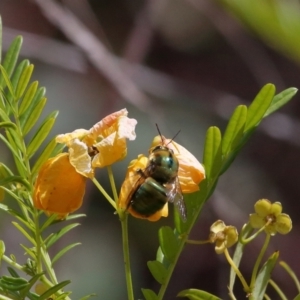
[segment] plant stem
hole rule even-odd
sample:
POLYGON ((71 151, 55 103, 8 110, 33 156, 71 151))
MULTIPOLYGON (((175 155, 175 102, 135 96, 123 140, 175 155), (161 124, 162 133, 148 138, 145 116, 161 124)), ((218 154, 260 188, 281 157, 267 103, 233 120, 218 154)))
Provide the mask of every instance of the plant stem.
POLYGON ((228 262, 239 278, 243 286, 244 290, 248 293, 251 291, 249 286, 245 280, 245 279, 238 268, 236 266, 229 253, 227 248, 226 247, 224 253, 228 262))
POLYGON ((252 274, 251 279, 250 285, 251 291, 254 288, 257 275, 259 266, 261 262, 263 255, 264 255, 270 240, 271 235, 268 232, 266 235, 266 238, 263 246, 255 263, 252 274))
POLYGON ((115 201, 111 198, 100 184, 95 177, 92 180, 93 182, 99 190, 108 201, 113 207, 115 209, 116 209, 116 205, 115 201))
POLYGON ((282 291, 276 283, 271 279, 270 278, 269 283, 273 288, 274 288, 278 295, 279 295, 280 299, 284 300, 288 300, 282 291))
POLYGON ((127 212, 121 212, 119 213, 122 229, 122 236, 123 250, 123 254, 125 269, 126 282, 127 288, 128 300, 134 300, 134 295, 133 290, 131 273, 130 260, 129 250, 128 231, 128 216, 127 212))
POLYGON ((298 279, 294 271, 283 261, 279 262, 280 266, 284 268, 286 272, 290 275, 294 282, 298 291, 299 294, 300 292, 300 284, 298 279))
POLYGON ((114 199, 116 204, 117 204, 118 198, 117 190, 116 187, 113 174, 112 169, 110 164, 107 168, 110 182, 113 194, 114 199))

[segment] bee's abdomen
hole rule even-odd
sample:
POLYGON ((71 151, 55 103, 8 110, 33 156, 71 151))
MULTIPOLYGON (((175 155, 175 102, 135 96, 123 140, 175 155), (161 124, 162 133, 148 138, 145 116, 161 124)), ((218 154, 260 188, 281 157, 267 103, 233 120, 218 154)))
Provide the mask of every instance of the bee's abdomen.
POLYGON ((140 186, 134 193, 131 198, 130 205, 133 210, 142 215, 146 217, 150 216, 162 209, 165 204, 168 200, 166 190, 166 188, 160 184, 154 179, 149 176, 140 186))

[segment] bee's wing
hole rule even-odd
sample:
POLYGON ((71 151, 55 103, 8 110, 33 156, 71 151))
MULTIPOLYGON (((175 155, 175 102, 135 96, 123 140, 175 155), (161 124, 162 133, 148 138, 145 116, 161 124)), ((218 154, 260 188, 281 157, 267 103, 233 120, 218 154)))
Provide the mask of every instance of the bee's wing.
POLYGON ((175 207, 178 211, 183 221, 185 222, 187 218, 187 213, 186 208, 178 178, 177 176, 173 182, 166 185, 167 191, 168 189, 167 195, 169 202, 173 203, 175 207))

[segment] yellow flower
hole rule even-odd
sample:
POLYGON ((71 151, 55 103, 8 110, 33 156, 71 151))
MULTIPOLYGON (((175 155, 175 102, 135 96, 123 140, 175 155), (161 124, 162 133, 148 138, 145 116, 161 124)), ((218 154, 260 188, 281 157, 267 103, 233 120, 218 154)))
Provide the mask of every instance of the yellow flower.
POLYGON ((250 214, 250 225, 254 228, 260 228, 265 227, 265 231, 270 234, 275 235, 277 231, 281 234, 286 234, 291 231, 292 227, 292 222, 289 215, 281 213, 282 211, 282 206, 280 202, 276 202, 272 204, 269 200, 265 199, 261 199, 256 202, 254 206, 255 210, 255 214, 250 214))
MULTIPOLYGON (((178 177, 182 194, 191 193, 199 190, 199 184, 205 177, 205 172, 203 167, 197 159, 187 150, 185 148, 174 142, 163 138, 163 142, 161 136, 156 136, 151 145, 150 152, 155 147, 162 144, 173 150, 176 157, 177 157, 179 164, 178 177)), ((168 202, 164 205, 163 209, 158 211, 154 214, 146 217, 137 213, 137 212, 133 210, 129 204, 132 193, 137 187, 136 184, 140 176, 137 171, 140 170, 144 170, 148 165, 148 158, 143 155, 139 155, 137 159, 132 161, 128 167, 125 179, 121 188, 118 204, 119 208, 124 210, 128 209, 128 212, 135 217, 155 221, 159 220, 162 216, 167 218, 168 214, 168 202)))
POLYGON ((210 228, 210 232, 209 239, 211 243, 215 243, 215 250, 217 254, 222 254, 225 250, 225 249, 230 247, 234 245, 237 242, 238 238, 238 234, 237 229, 233 226, 226 226, 224 222, 221 220, 219 220, 212 224, 210 228))
POLYGON ((137 159, 134 160, 129 164, 126 175, 125 180, 122 185, 119 197, 118 206, 124 211, 128 209, 128 211, 133 217, 139 218, 146 219, 150 221, 158 221, 162 217, 168 217, 168 203, 165 204, 162 210, 157 211, 156 213, 148 217, 139 214, 132 209, 130 205, 128 206, 130 200, 130 196, 134 190, 136 183, 139 178, 139 176, 137 173, 138 170, 144 170, 147 166, 148 162, 148 158, 143 155, 139 155, 137 159))
POLYGON ((63 153, 52 158, 48 159, 44 165, 41 168, 34 186, 33 202, 35 207, 45 211, 47 215, 54 213, 58 214, 58 217, 62 219, 66 217, 69 213, 73 212, 82 206, 82 201, 85 191, 86 177, 77 172, 74 167, 70 163, 68 153, 63 153))
POLYGON ((138 122, 134 119, 130 119, 127 117, 128 113, 126 109, 121 110, 109 115, 93 126, 90 130, 78 129, 71 133, 63 134, 56 136, 56 142, 66 144, 69 148, 70 158, 70 162, 79 173, 87 177, 94 177, 94 168, 101 168, 112 164, 124 158, 127 153, 126 139, 133 140, 135 139, 135 127, 138 122))

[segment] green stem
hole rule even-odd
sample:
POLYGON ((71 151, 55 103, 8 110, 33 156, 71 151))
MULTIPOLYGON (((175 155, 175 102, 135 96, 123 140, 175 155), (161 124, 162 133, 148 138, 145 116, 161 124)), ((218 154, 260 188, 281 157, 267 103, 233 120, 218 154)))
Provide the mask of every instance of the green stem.
POLYGON ((130 261, 129 249, 128 230, 128 216, 127 212, 121 212, 119 213, 122 229, 122 235, 123 253, 125 269, 125 271, 127 290, 128 300, 134 300, 134 296, 132 282, 131 272, 130 261))
POLYGON ((280 299, 284 300, 288 300, 288 299, 284 294, 277 284, 271 279, 270 278, 269 283, 275 290, 280 298, 280 299))
POLYGON ((245 292, 250 293, 250 291, 251 291, 249 286, 245 280, 245 279, 238 268, 237 267, 231 257, 229 253, 227 248, 226 247, 224 253, 228 262, 231 266, 233 270, 234 270, 236 274, 239 278, 242 284, 245 291, 245 292))
POLYGON ((164 284, 161 285, 158 295, 157 300, 162 300, 164 296, 165 292, 167 288, 173 272, 181 253, 182 252, 187 240, 190 233, 194 225, 198 219, 200 213, 204 204, 210 195, 212 191, 210 190, 214 188, 214 183, 213 181, 209 187, 206 186, 207 182, 207 180, 206 180, 201 184, 201 188, 202 188, 207 191, 202 191, 202 193, 199 193, 200 198, 199 201, 200 204, 197 210, 194 211, 190 221, 189 225, 184 233, 185 234, 182 234, 180 239, 177 253, 175 257, 174 262, 169 265, 167 275, 164 284))
POLYGON ((289 265, 284 262, 285 261, 280 261, 279 263, 281 267, 283 267, 285 270, 290 276, 294 282, 298 291, 299 294, 300 292, 300 284, 296 274, 295 273, 289 266, 289 265))
POLYGON ((270 240, 271 235, 268 233, 267 232, 265 241, 257 259, 254 266, 251 278, 250 287, 252 291, 254 287, 257 275, 259 266, 261 262, 263 255, 264 255, 270 240))
POLYGON ((110 164, 107 168, 110 182, 113 194, 114 199, 116 204, 117 204, 118 198, 117 190, 116 187, 114 178, 111 166, 110 164))
POLYGON ((115 209, 116 209, 116 205, 115 201, 111 198, 100 184, 95 177, 92 180, 93 182, 99 190, 108 201, 113 207, 115 209))
POLYGON ((244 236, 244 229, 247 229, 248 231, 248 226, 250 226, 250 224, 248 223, 244 225, 241 232, 240 237, 241 235, 240 242, 244 245, 245 245, 252 241, 255 238, 263 231, 265 230, 266 225, 262 227, 254 233, 254 234, 247 238, 244 238, 245 234, 244 236))
POLYGON ((203 240, 205 241, 197 240, 186 240, 187 245, 188 244, 199 245, 211 243, 210 240, 203 240))
POLYGON ((26 271, 24 267, 24 266, 21 265, 17 263, 5 255, 3 255, 2 258, 2 260, 9 264, 15 268, 19 270, 24 272, 26 271))

